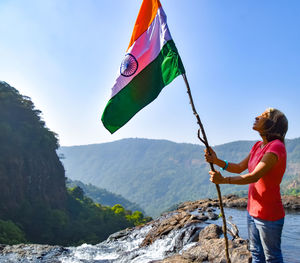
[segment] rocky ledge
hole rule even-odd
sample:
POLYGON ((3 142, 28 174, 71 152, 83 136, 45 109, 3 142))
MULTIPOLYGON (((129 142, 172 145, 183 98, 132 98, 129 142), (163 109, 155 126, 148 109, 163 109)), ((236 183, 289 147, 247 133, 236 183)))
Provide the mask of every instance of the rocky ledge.
MULTIPOLYGON (((169 232, 173 228, 180 228, 187 224, 192 224, 198 222, 202 222, 208 219, 217 219, 218 217, 214 212, 214 207, 219 207, 219 203, 218 199, 205 199, 202 200, 187 202, 178 205, 177 210, 166 213, 169 217, 162 222, 161 219, 157 223, 157 227, 152 229, 148 234, 143 243, 143 245, 150 244, 157 238, 161 238, 164 234, 169 232), (195 215, 195 211, 197 211, 198 215, 195 215)), ((176 254, 163 260, 155 261, 155 263, 167 263, 175 262, 179 263, 198 262, 226 262, 224 240, 221 236, 223 232, 220 226, 211 224, 200 231, 199 235, 194 237, 195 244, 187 250, 179 254, 176 254)), ((251 262, 251 255, 248 249, 248 242, 238 237, 238 230, 236 226, 226 220, 232 226, 228 228, 229 238, 229 253, 232 262, 251 262)), ((235 195, 223 196, 223 206, 229 208, 246 209, 247 205, 247 198, 242 198, 235 195)), ((282 199, 285 209, 291 211, 300 211, 300 197, 292 196, 283 196, 282 199)))
MULTIPOLYGON (((188 233, 194 243, 186 250, 161 260, 151 262, 154 263, 169 263, 174 262, 179 263, 202 262, 226 262, 225 249, 225 241, 223 237, 223 231, 221 227, 215 224, 210 224, 204 221, 218 219, 219 217, 215 212, 215 207, 218 207, 218 199, 204 199, 204 200, 181 203, 176 210, 163 214, 160 218, 150 223, 154 226, 148 234, 141 245, 142 246, 146 246, 152 243, 157 239, 161 238, 174 229, 186 228, 188 226, 198 224, 199 228, 193 228, 194 234, 188 233), (200 227, 201 223, 206 223, 207 227, 200 227)), ((234 224, 230 223, 231 226, 228 230, 229 236, 229 251, 231 262, 246 263, 251 262, 252 259, 251 254, 248 249, 248 241, 241 239, 238 235, 238 229, 234 224)), ((244 208, 246 203, 244 199, 233 195, 224 197, 224 206, 229 207, 244 208)), ((181 238, 184 239, 184 234, 181 238)))
POLYGON ((68 249, 61 246, 42 245, 36 244, 20 244, 16 245, 11 245, 13 246, 5 245, 0 245, 0 262, 10 263, 13 262, 15 263, 20 262, 25 263, 33 262, 54 263, 58 263, 62 262, 58 258, 65 254, 68 254, 68 249))
MULTIPOLYGON (((206 262, 225 263, 226 261, 224 246, 224 238, 220 238, 222 231, 221 227, 214 224, 210 224, 201 231, 199 235, 199 239, 197 243, 187 250, 182 252, 181 254, 177 254, 162 260, 153 262, 157 263, 183 263, 202 262, 206 262)), ((237 239, 229 240, 229 252, 230 258, 232 263, 250 263, 252 260, 251 254, 248 250, 248 242, 240 238, 235 238, 237 239)))
MULTIPOLYGON (((205 199, 196 201, 186 202, 179 205, 176 210, 165 213, 158 218, 142 226, 131 229, 123 230, 112 235, 104 242, 106 245, 124 240, 128 240, 131 234, 136 241, 138 235, 142 236, 132 256, 132 258, 142 254, 146 250, 154 246, 163 240, 170 239, 172 244, 164 253, 164 259, 151 261, 153 263, 164 263, 175 262, 179 263, 202 262, 215 262, 217 263, 226 262, 225 253, 225 243, 222 228, 212 222, 220 217, 216 211, 219 205, 217 199, 205 199)), ((13 246, 0 245, 0 262, 14 262, 26 263, 30 262, 39 263, 60 263, 64 259, 76 256, 76 248, 67 248, 56 246, 25 244, 21 244, 13 246)), ((238 229, 234 224, 227 220, 228 225, 229 251, 232 263, 239 262, 237 263, 251 262, 251 255, 248 249, 248 241, 241 239, 238 235, 238 229)), ((223 201, 224 207, 245 209, 247 205, 247 199, 238 197, 233 195, 223 196, 223 201)), ((300 197, 283 196, 283 202, 286 209, 296 211, 300 209, 300 197)), ((130 255, 131 251, 122 251, 125 256, 125 261, 120 261, 119 258, 105 261, 106 262, 131 262, 131 256, 126 258, 126 254, 130 255)), ((93 250, 97 251, 100 247, 94 246, 93 250)), ((89 262, 100 262, 92 258, 89 262)), ((77 262, 86 262, 79 260, 77 262)))
MULTIPOLYGON (((244 197, 239 197, 235 195, 227 195, 222 198, 224 207, 233 208, 240 208, 242 209, 247 207, 247 202, 248 198, 244 197)), ((300 196, 282 196, 282 200, 285 210, 290 211, 300 211, 300 196)), ((195 201, 196 203, 200 203, 202 207, 203 206, 214 207, 218 207, 219 203, 218 199, 204 199, 206 200, 195 201)), ((180 206, 185 206, 189 203, 190 203, 191 206, 194 202, 190 202, 186 203, 180 204, 178 208, 180 208, 180 206)))

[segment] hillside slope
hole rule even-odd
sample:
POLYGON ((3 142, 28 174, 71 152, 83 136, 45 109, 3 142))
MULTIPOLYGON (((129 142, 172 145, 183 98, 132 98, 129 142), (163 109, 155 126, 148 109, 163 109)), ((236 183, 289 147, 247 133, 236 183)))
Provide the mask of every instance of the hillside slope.
POLYGON ((132 212, 123 208, 121 205, 109 206, 94 203, 91 199, 85 196, 83 190, 79 187, 67 189, 65 183, 65 173, 64 168, 57 155, 58 141, 56 134, 49 130, 41 117, 41 112, 36 109, 30 98, 22 95, 14 88, 4 82, 0 81, 0 244, 12 244, 28 242, 45 244, 78 245, 84 243, 96 244, 105 239, 114 232, 146 222, 151 218, 144 218, 143 214, 138 211, 132 212))
MULTIPOLYGON (((209 182, 208 175, 209 166, 205 162, 203 156, 203 147, 198 145, 171 142, 164 140, 134 139, 124 139, 115 142, 71 147, 61 147, 58 152, 66 157, 63 161, 68 177, 74 180, 80 180, 86 183, 91 183, 115 193, 120 194, 129 200, 138 204, 151 216, 156 216, 175 203, 183 201, 216 196, 215 186, 209 182)), ((299 180, 300 162, 300 138, 286 141, 288 153, 288 166, 283 185, 287 187, 293 180, 299 180)), ((249 152, 255 141, 238 141, 214 147, 219 157, 232 161, 242 160, 249 152)), ((222 186, 222 194, 248 190, 246 186, 222 186)))
POLYGON ((99 203, 104 206, 109 206, 113 207, 114 205, 119 204, 127 210, 135 211, 139 211, 143 213, 144 213, 143 209, 136 204, 129 201, 120 195, 115 194, 106 190, 95 186, 91 184, 85 184, 80 181, 77 180, 73 181, 69 178, 66 183, 66 187, 70 188, 78 186, 82 189, 86 196, 92 199, 94 202, 99 203))
POLYGON ((27 203, 41 203, 52 208, 64 208, 66 204, 67 194, 65 186, 65 174, 64 169, 56 153, 58 146, 58 142, 55 134, 45 127, 45 122, 40 119, 40 111, 35 109, 33 104, 28 97, 20 95, 18 91, 4 82, 0 82, 0 177, 1 181, 0 186, 0 217, 5 218, 16 216, 14 213, 23 205, 27 203))

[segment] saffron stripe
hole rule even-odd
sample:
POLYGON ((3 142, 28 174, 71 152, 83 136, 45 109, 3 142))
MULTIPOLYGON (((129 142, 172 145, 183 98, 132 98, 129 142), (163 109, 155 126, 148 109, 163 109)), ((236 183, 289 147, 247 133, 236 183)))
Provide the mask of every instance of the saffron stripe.
POLYGON ((133 31, 129 45, 127 50, 131 47, 134 42, 146 31, 151 24, 155 17, 157 13, 158 8, 161 7, 160 1, 158 0, 144 0, 141 6, 133 31))
POLYGON ((148 30, 142 34, 140 38, 132 45, 128 51, 137 59, 138 63, 138 68, 134 75, 127 77, 120 75, 118 76, 114 85, 112 91, 111 97, 115 96, 122 89, 150 63, 156 58, 166 42, 172 39, 167 25, 166 16, 162 8, 158 8, 156 16, 154 19, 148 30))

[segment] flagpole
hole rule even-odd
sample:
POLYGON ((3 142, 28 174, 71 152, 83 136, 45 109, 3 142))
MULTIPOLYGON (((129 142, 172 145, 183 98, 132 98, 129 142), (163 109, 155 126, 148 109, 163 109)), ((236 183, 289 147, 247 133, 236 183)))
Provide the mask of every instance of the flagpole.
MULTIPOLYGON (((210 153, 210 149, 204 128, 199 116, 196 110, 193 100, 189 84, 187 78, 185 74, 182 74, 184 80, 187 88, 187 92, 189 96, 191 106, 194 114, 200 127, 198 131, 198 137, 201 142, 205 145, 208 152, 210 153), (203 137, 202 139, 201 137, 201 133, 203 137)), ((231 263, 228 250, 228 245, 227 228, 226 219, 224 211, 222 199, 221 192, 219 184, 215 184, 217 191, 219 200, 219 204, 223 221, 223 230, 225 241, 225 245, 226 251, 225 249, 226 255, 227 263, 231 263)), ((215 171, 213 163, 209 163, 212 171, 215 171)))

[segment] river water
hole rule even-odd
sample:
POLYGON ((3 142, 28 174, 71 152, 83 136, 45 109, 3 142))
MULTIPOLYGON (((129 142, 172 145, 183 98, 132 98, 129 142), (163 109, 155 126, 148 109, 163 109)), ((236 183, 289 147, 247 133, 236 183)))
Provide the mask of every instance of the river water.
MULTIPOLYGON (((300 212, 295 212, 293 213, 286 213, 285 221, 282 236, 282 249, 284 261, 286 263, 300 263, 300 212)), ((248 239, 247 224, 247 211, 245 210, 233 209, 225 208, 225 214, 227 219, 238 226, 240 236, 244 239, 248 239)), ((221 225, 222 224, 221 219, 218 219, 217 223, 221 225)), ((212 221, 212 223, 216 223, 216 221, 212 221)))
MULTIPOLYGON (((25 246, 21 249, 21 253, 0 253, 0 263, 148 263, 154 260, 158 260, 187 249, 195 244, 192 240, 207 224, 212 223, 222 225, 222 219, 216 220, 209 220, 202 223, 190 225, 188 223, 184 228, 173 230, 162 239, 158 239, 150 245, 146 247, 140 247, 140 245, 153 226, 152 224, 147 225, 139 228, 123 230, 112 235, 105 241, 99 244, 95 245, 84 244, 77 247, 62 248, 58 247, 51 247, 49 250, 40 252, 31 245, 25 246)), ((286 215, 282 239, 282 248, 285 263, 300 263, 300 212, 295 213, 287 213, 286 215)), ((228 221, 238 226, 240 238, 247 239, 247 233, 246 210, 230 209, 226 208, 225 214, 228 221)), ((157 220, 163 220, 163 216, 157 220)))
MULTIPOLYGON (((149 226, 134 231, 122 239, 105 241, 95 246, 87 245, 71 249, 72 253, 60 259, 62 263, 79 263, 83 262, 112 263, 147 263, 153 260, 162 259, 168 254, 174 252, 174 248, 177 247, 177 252, 186 249, 192 245, 187 238, 181 245, 178 251, 178 239, 181 235, 180 231, 172 232, 165 238, 161 240, 158 240, 148 247, 140 250, 139 245, 149 230, 149 226)), ((287 213, 286 215, 282 238, 282 248, 285 263, 300 263, 300 212, 295 213, 287 213)), ((247 226, 247 211, 245 210, 233 209, 225 208, 225 213, 227 220, 237 225, 239 230, 239 235, 244 239, 248 239, 247 226)), ((207 220, 204 224, 212 223, 222 225, 222 220, 221 218, 217 220, 207 220)), ((183 229, 182 231, 190 232, 189 230, 183 229)))

